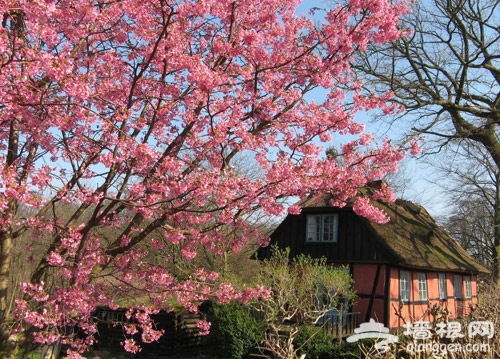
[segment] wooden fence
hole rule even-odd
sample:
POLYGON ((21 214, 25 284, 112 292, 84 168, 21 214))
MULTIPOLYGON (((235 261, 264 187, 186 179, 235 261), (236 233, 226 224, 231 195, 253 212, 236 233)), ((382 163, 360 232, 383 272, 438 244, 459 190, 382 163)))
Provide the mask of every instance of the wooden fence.
POLYGON ((354 331, 357 327, 357 323, 360 312, 351 312, 347 313, 337 312, 336 313, 325 315, 325 318, 323 324, 324 329, 328 331, 333 337, 341 339, 354 334, 354 331))

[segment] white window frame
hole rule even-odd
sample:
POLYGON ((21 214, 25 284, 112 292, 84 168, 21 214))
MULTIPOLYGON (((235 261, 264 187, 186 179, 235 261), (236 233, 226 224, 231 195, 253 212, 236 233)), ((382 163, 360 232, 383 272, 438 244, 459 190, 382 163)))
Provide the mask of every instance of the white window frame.
POLYGON ((338 214, 333 213, 331 214, 311 214, 307 215, 306 226, 306 242, 321 243, 321 242, 328 243, 337 243, 338 239, 338 214), (328 222, 329 219, 332 222, 328 222))
POLYGON ((472 298, 472 294, 471 277, 469 276, 464 276, 465 290, 465 297, 466 299, 470 299, 472 298))
POLYGON ((454 293, 455 299, 459 299, 459 300, 463 299, 462 277, 461 275, 455 274, 453 275, 454 293))
POLYGON ((410 272, 405 270, 400 270, 399 287, 399 291, 400 301, 403 302, 410 302, 411 284, 410 272))
POLYGON ((439 297, 441 301, 447 300, 447 278, 446 273, 438 273, 439 293, 439 297))
POLYGON ((422 272, 418 272, 417 274, 418 282, 418 291, 419 301, 427 301, 428 299, 428 293, 427 278, 426 273, 422 272))

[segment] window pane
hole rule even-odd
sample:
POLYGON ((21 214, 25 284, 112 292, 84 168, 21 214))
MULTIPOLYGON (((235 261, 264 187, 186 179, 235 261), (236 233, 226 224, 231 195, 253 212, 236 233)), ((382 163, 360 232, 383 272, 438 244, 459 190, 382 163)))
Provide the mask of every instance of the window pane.
POLYGON ((472 298, 472 291, 471 284, 471 280, 470 276, 466 276, 464 277, 465 285, 465 294, 468 299, 472 298))
POLYGON ((319 215, 308 215, 307 218, 306 240, 310 242, 319 241, 337 242, 338 220, 337 214, 319 215))
POLYGON ((321 216, 319 215, 311 215, 307 216, 307 235, 306 237, 307 241, 317 241, 320 239, 321 227, 321 216))
POLYGON ((446 274, 444 273, 439 273, 439 295, 441 300, 447 300, 447 291, 446 274))
POLYGON ((462 299, 463 298, 462 293, 462 279, 461 275, 454 275, 454 292, 455 298, 460 299, 462 299))
POLYGON ((427 284, 426 275, 427 274, 419 272, 421 273, 418 273, 418 284, 419 300, 423 301, 428 299, 427 292, 427 284))
POLYGON ((327 215, 323 216, 323 240, 326 241, 334 241, 335 239, 335 217, 332 215, 327 215))
POLYGON ((410 281, 409 272, 407 271, 401 270, 400 273, 400 300, 404 302, 408 302, 409 301, 410 293, 410 281))

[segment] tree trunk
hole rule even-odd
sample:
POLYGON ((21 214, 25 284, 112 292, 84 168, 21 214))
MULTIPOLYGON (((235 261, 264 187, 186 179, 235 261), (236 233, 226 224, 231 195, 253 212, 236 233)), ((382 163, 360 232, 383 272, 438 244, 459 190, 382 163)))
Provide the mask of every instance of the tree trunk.
POLYGON ((49 345, 44 345, 42 350, 41 359, 58 359, 60 355, 61 347, 61 342, 58 340, 57 342, 49 345))
MULTIPOLYGON (((4 224, 4 227, 0 229, 0 358, 8 358, 10 329, 9 297, 9 285, 11 262, 13 247, 12 225, 4 224)), ((5 165, 8 167, 13 166, 17 159, 19 154, 18 148, 19 146, 19 137, 18 120, 13 120, 10 126, 8 147, 5 165)), ((14 198, 8 201, 8 207, 2 214, 3 220, 12 221, 18 209, 18 203, 14 198)))
POLYGON ((500 175, 498 172, 496 175, 496 186, 494 216, 494 241, 492 250, 493 260, 492 276, 495 283, 499 283, 500 265, 500 175))
POLYGON ((0 232, 0 358, 8 358, 8 339, 10 335, 10 316, 8 310, 8 294, 9 279, 13 242, 10 230, 0 232))

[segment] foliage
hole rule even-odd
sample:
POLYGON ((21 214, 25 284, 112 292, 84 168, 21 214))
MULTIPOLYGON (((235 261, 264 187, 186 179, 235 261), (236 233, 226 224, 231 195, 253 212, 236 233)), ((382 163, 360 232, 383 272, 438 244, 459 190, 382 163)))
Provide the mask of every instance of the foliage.
MULTIPOLYGON (((396 109, 386 104, 389 95, 364 97, 360 95, 360 79, 353 77, 350 64, 357 51, 363 51, 370 42, 393 41, 402 35, 397 23, 399 16, 409 10, 404 3, 382 0, 370 2, 354 1, 324 11, 322 24, 295 14, 299 0, 207 0, 31 1, 12 0, 0 2, 0 119, 0 348, 12 331, 31 326, 37 343, 50 343, 60 339, 71 346, 72 359, 93 344, 96 327, 90 315, 98 305, 116 308, 115 297, 128 296, 137 300, 126 314, 137 323, 128 329, 125 349, 136 353, 141 347, 131 337, 138 332, 144 342, 155 341, 162 333, 154 328, 149 316, 167 305, 173 295, 183 307, 195 311, 199 302, 213 296, 226 303, 235 298, 246 299, 264 294, 259 287, 240 293, 207 268, 173 271, 176 259, 165 248, 172 245, 183 259, 193 260, 201 247, 216 254, 242 249, 250 237, 262 244, 266 239, 252 224, 252 216, 257 209, 267 216, 280 215, 285 209, 282 199, 326 190, 334 195, 340 205, 357 194, 357 189, 395 169, 404 153, 389 143, 374 144, 354 118, 359 110, 381 109, 388 113, 396 109), (8 283, 14 248, 35 262, 24 275, 14 317, 10 315, 8 302, 19 283, 8 283), (336 134, 352 135, 339 149, 339 161, 321 156, 324 145, 336 134), (234 167, 239 157, 249 155, 260 176, 251 178, 234 167), (323 101, 307 101, 315 88, 326 94, 323 101)), ((365 199, 356 208, 375 219, 381 216, 365 199)))
POLYGON ((312 324, 327 311, 337 306, 339 299, 351 301, 355 295, 352 287, 353 281, 347 269, 342 267, 332 267, 327 264, 325 258, 317 259, 302 255, 290 259, 290 249, 280 249, 273 245, 271 252, 271 258, 264 260, 261 265, 261 269, 257 282, 268 288, 272 289, 269 298, 262 300, 249 302, 250 306, 262 316, 267 325, 265 336, 261 343, 262 350, 271 352, 278 358, 296 358, 300 348, 296 346, 295 340, 305 328, 303 324, 312 324))
POLYGON ((299 350, 299 355, 306 354, 306 358, 319 359, 335 359, 362 358, 359 346, 360 342, 352 343, 348 343, 343 340, 334 340, 331 335, 320 327, 315 326, 305 325, 295 340, 295 345, 299 350))
POLYGON ((211 331, 208 339, 215 350, 215 353, 218 357, 240 359, 245 358, 256 346, 263 336, 265 328, 263 321, 248 308, 236 301, 233 301, 226 305, 213 304, 211 311, 207 319, 211 322, 211 331))
POLYGON ((334 353, 338 346, 339 348, 338 341, 334 342, 334 338, 326 331, 319 327, 305 325, 295 339, 295 347, 299 348, 298 355, 305 354, 307 358, 328 359, 334 357, 333 353, 334 353))

